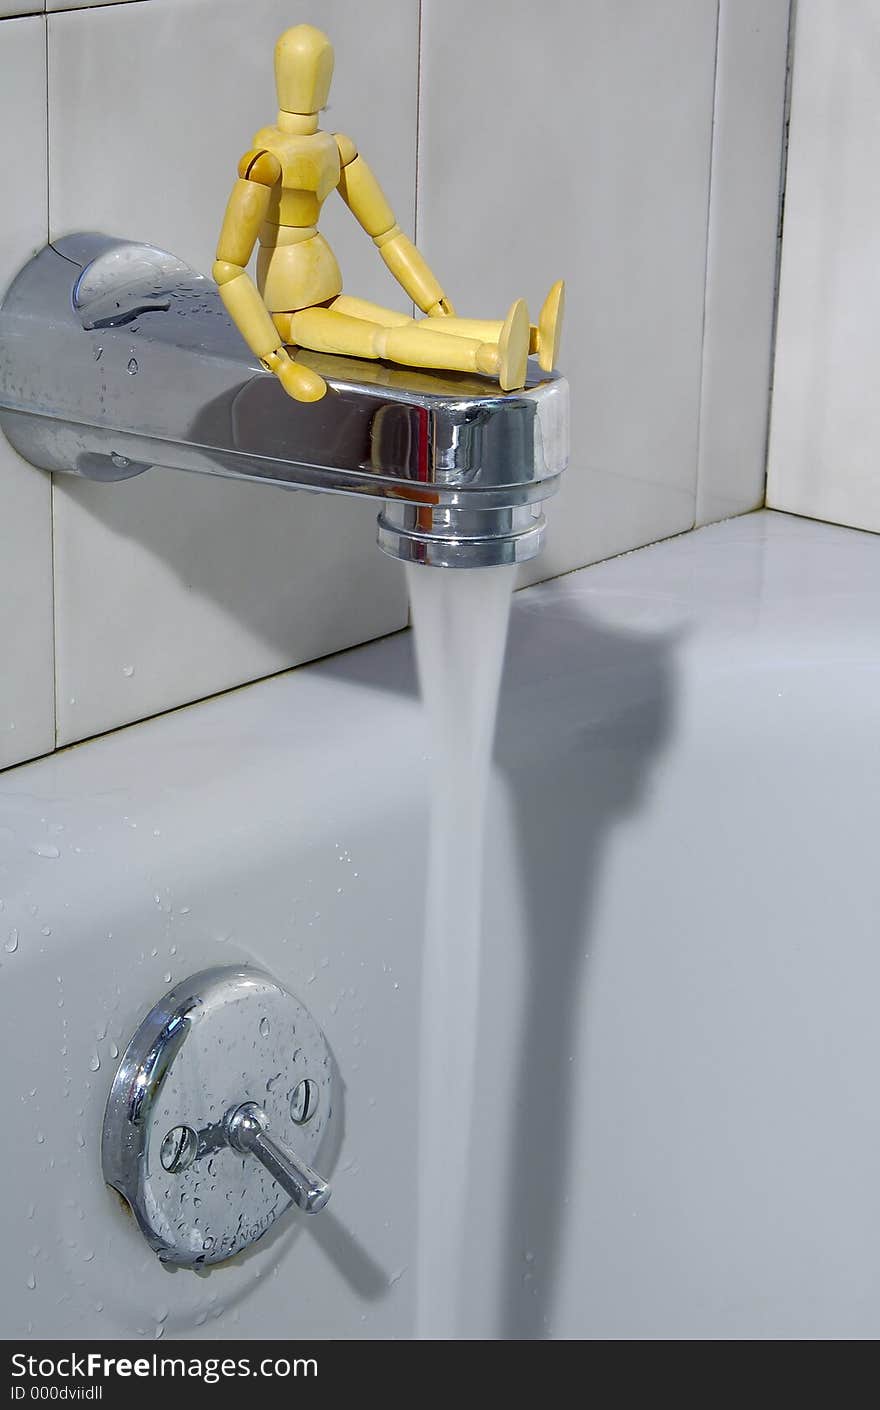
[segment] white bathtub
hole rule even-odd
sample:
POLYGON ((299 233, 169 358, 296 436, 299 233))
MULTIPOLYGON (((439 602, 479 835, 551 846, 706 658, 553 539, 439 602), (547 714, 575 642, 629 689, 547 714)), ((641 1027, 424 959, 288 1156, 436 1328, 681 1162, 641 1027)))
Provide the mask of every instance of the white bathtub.
MULTIPOLYGON (((727 522, 524 592, 515 600, 498 735, 488 845, 479 1113, 465 1318, 480 1336, 593 1339, 872 1339, 880 1333, 877 1091, 880 964, 880 540, 868 535, 763 512, 727 522)), ((0 1273, 0 1336, 18 1338, 408 1338, 412 1333, 417 1022, 429 769, 408 633, 56 754, 0 776, 0 920, 4 1250, 0 1273), (322 1216, 286 1218, 245 1257, 201 1275, 162 1267, 101 1182, 99 1136, 114 1054, 167 985, 206 964, 258 960, 306 1003, 326 1032, 345 1086, 329 1168, 335 1196, 322 1216)))

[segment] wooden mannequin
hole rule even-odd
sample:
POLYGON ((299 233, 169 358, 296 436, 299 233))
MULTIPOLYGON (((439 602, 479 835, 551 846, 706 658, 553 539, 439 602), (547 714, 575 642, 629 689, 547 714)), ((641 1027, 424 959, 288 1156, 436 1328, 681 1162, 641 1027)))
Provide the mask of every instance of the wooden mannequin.
POLYGON ((543 370, 552 370, 558 349, 564 298, 562 280, 551 288, 536 326, 530 326, 525 300, 515 300, 503 321, 459 318, 419 251, 401 231, 375 177, 349 137, 318 130, 318 115, 327 100, 333 69, 333 50, 325 34, 304 23, 286 31, 275 46, 275 67, 279 109, 275 125, 262 128, 241 160, 222 226, 213 273, 226 309, 250 348, 296 400, 313 401, 325 395, 326 383, 313 369, 295 361, 288 350, 298 346, 316 351, 387 360, 409 366, 479 373, 496 379, 504 391, 523 386, 529 352, 535 352, 543 370), (330 246, 316 230, 322 203, 336 188, 406 293, 426 316, 421 320, 342 293, 342 276, 330 246), (245 271, 259 239, 256 285, 245 271))

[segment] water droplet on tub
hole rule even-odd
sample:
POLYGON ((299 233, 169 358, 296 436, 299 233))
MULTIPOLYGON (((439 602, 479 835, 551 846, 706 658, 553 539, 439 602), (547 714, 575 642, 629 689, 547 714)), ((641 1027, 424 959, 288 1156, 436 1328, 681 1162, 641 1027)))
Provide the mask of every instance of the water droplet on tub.
POLYGON ((138 361, 133 356, 128 360, 127 369, 130 375, 136 375, 139 369, 138 361))
POLYGON ((260 1022, 259 1028, 260 1034, 263 1038, 268 1038, 270 1031, 269 1018, 263 1017, 260 1022))
POLYGON ((38 1131, 35 1138, 37 1144, 44 1144, 46 1138, 44 1132, 38 1131))
POLYGON ((122 668, 122 674, 127 678, 132 678, 135 672, 135 667, 132 665, 124 665, 122 668))
POLYGON ((32 1271, 28 1276, 26 1282, 28 1289, 33 1290, 36 1288, 36 1279, 35 1275, 32 1271))
POLYGON ((89 1061, 89 1066, 91 1071, 96 1072, 100 1069, 100 1058, 98 1054, 94 1052, 89 1061))
POLYGON ((95 361, 99 361, 101 359, 103 352, 103 347, 100 346, 95 349, 94 356, 95 361))
POLYGON ((17 951, 19 943, 19 933, 16 928, 12 928, 9 932, 8 938, 4 946, 7 953, 14 953, 17 951))
POLYGON ((119 1055, 119 1051, 118 1047, 114 1041, 110 1045, 110 1052, 111 1058, 116 1059, 119 1055))
POLYGON ((171 971, 166 971, 163 976, 163 982, 168 983, 172 982, 172 975, 171 971))
POLYGON ((60 850, 55 844, 39 843, 31 847, 30 850, 33 854, 42 857, 52 859, 57 859, 60 855, 60 850))

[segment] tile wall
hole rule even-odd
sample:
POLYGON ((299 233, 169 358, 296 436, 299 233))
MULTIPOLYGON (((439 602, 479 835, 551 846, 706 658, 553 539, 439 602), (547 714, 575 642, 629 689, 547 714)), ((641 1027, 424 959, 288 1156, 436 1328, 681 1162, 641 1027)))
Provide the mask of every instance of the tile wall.
MULTIPOLYGON (((337 67, 327 126, 353 135, 379 175, 404 228, 414 232, 461 311, 500 313, 519 294, 537 311, 549 282, 564 274, 571 292, 563 365, 573 387, 573 459, 564 490, 552 508, 548 550, 523 579, 552 575, 758 504, 762 494, 788 0, 547 0, 372 0, 118 0, 98 5, 0 1, 0 151, 10 194, 0 215, 0 291, 47 238, 89 228, 152 242, 207 270, 238 157, 274 110, 271 57, 274 39, 286 26, 307 19, 324 27, 336 45, 337 67), (724 389, 733 386, 737 411, 731 416, 724 389)), ((402 571, 375 549, 372 505, 155 471, 112 488, 31 470, 0 441, 0 767, 396 629, 407 621, 402 571)), ((325 225, 352 291, 392 304, 403 299, 341 202, 329 202, 325 225)))

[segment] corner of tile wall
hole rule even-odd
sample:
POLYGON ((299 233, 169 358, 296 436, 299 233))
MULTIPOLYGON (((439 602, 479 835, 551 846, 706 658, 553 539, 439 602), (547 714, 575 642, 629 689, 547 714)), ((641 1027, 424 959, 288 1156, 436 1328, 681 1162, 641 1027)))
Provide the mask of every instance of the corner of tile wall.
MULTIPOLYGON (((131 481, 107 487, 57 475, 55 490, 56 626, 59 742, 66 743, 390 632, 407 623, 404 573, 375 548, 375 507, 367 501, 299 493, 154 469, 131 481)), ((149 0, 48 15, 50 228, 52 236, 92 228, 162 246, 198 268, 210 270, 222 215, 241 154, 275 110, 273 43, 287 26, 315 17, 314 3, 292 0, 149 0)), ((418 7, 407 0, 380 0, 366 8, 350 0, 323 0, 319 20, 336 44, 336 69, 328 126, 350 131, 369 154, 404 227, 413 230, 418 76, 418 7), (394 84, 375 83, 383 68, 395 75, 394 84)), ((348 289, 391 302, 395 289, 369 242, 338 199, 331 195, 322 224, 340 258, 348 289)))
MULTIPOLYGON (((23 462, 0 434, 0 748, 0 769, 52 750, 54 746, 54 655, 53 651, 51 477, 23 462)), ((0 86, 0 159, 5 197, 0 218, 0 297, 23 265, 46 242, 46 29, 43 17, 11 18, 25 7, 0 5, 0 70, 5 78, 0 86)))
POLYGON ((762 507, 765 497, 766 459, 772 370, 790 13, 790 0, 720 0, 711 178, 696 513, 697 526, 762 507))
POLYGON ((775 509, 880 533, 880 476, 877 469, 880 440, 880 356, 877 331, 880 324, 880 165, 877 160, 880 102, 877 77, 880 42, 877 6, 798 0, 794 33, 790 127, 768 474, 768 504, 775 509))

